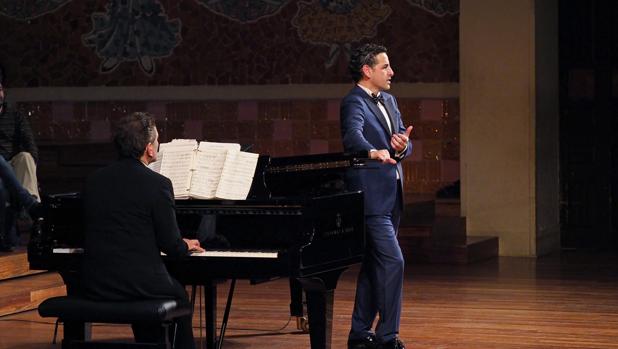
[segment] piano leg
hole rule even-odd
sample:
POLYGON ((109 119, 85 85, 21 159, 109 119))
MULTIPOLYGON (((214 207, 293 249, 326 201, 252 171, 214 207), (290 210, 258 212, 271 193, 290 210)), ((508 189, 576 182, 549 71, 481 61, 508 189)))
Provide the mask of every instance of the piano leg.
POLYGON ((309 326, 311 349, 331 349, 333 301, 334 290, 326 290, 324 291, 307 291, 309 326))
POLYGON ((338 279, 344 269, 327 273, 319 277, 303 278, 298 278, 306 292, 307 302, 307 308, 309 320, 309 328, 311 349, 331 349, 332 327, 333 308, 334 292, 338 279))
POLYGON ((203 284, 205 299, 204 298, 205 305, 204 303, 206 326, 206 336, 205 349, 215 349, 217 340, 216 335, 216 325, 217 303, 217 289, 216 282, 212 280, 208 280, 203 284))

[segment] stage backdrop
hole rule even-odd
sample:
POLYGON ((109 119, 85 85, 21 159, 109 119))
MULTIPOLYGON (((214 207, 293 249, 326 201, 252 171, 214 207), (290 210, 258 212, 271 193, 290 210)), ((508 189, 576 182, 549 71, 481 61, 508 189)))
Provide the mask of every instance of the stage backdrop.
POLYGON ((303 1, 281 0, 115 0, 93 1, 63 0, 0 0, 0 63, 5 67, 8 102, 30 116, 39 144, 75 144, 110 141, 110 124, 121 115, 138 110, 152 111, 158 118, 163 142, 180 137, 253 144, 253 152, 278 156, 341 151, 339 128, 339 101, 351 83, 346 65, 351 47, 369 41, 386 45, 395 72, 393 93, 400 95, 399 102, 406 124, 414 124, 415 154, 405 164, 406 192, 429 193, 459 178, 459 105, 457 91, 439 86, 458 86, 458 0, 313 0, 303 1), (433 86, 434 91, 452 91, 423 94, 423 86, 433 86), (397 84, 409 87, 397 89, 397 84))

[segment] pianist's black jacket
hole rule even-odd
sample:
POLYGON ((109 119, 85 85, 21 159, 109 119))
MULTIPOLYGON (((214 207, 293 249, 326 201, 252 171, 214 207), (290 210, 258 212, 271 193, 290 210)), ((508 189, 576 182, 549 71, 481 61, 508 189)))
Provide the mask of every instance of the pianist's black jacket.
POLYGON ((149 298, 177 298, 186 299, 186 293, 181 285, 169 275, 160 255, 160 250, 171 256, 187 255, 187 245, 182 239, 178 228, 175 215, 173 191, 170 180, 144 166, 139 160, 126 158, 97 171, 88 178, 84 190, 84 216, 86 228, 84 248, 83 283, 85 295, 92 299, 127 300, 149 298))

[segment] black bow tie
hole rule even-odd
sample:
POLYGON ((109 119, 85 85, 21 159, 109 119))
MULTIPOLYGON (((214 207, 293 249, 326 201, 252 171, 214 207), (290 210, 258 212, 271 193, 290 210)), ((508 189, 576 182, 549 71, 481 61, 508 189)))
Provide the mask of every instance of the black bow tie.
POLYGON ((383 99, 382 95, 371 94, 372 101, 376 104, 378 104, 378 102, 382 103, 384 106, 384 97, 383 99))

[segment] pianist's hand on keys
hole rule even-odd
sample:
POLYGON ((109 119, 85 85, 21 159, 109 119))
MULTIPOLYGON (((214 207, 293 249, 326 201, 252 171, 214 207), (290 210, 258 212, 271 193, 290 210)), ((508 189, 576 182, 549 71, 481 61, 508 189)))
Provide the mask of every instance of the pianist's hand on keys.
POLYGON ((183 239, 187 245, 190 253, 203 252, 205 251, 200 245, 199 241, 195 239, 189 239, 183 238, 183 239))

